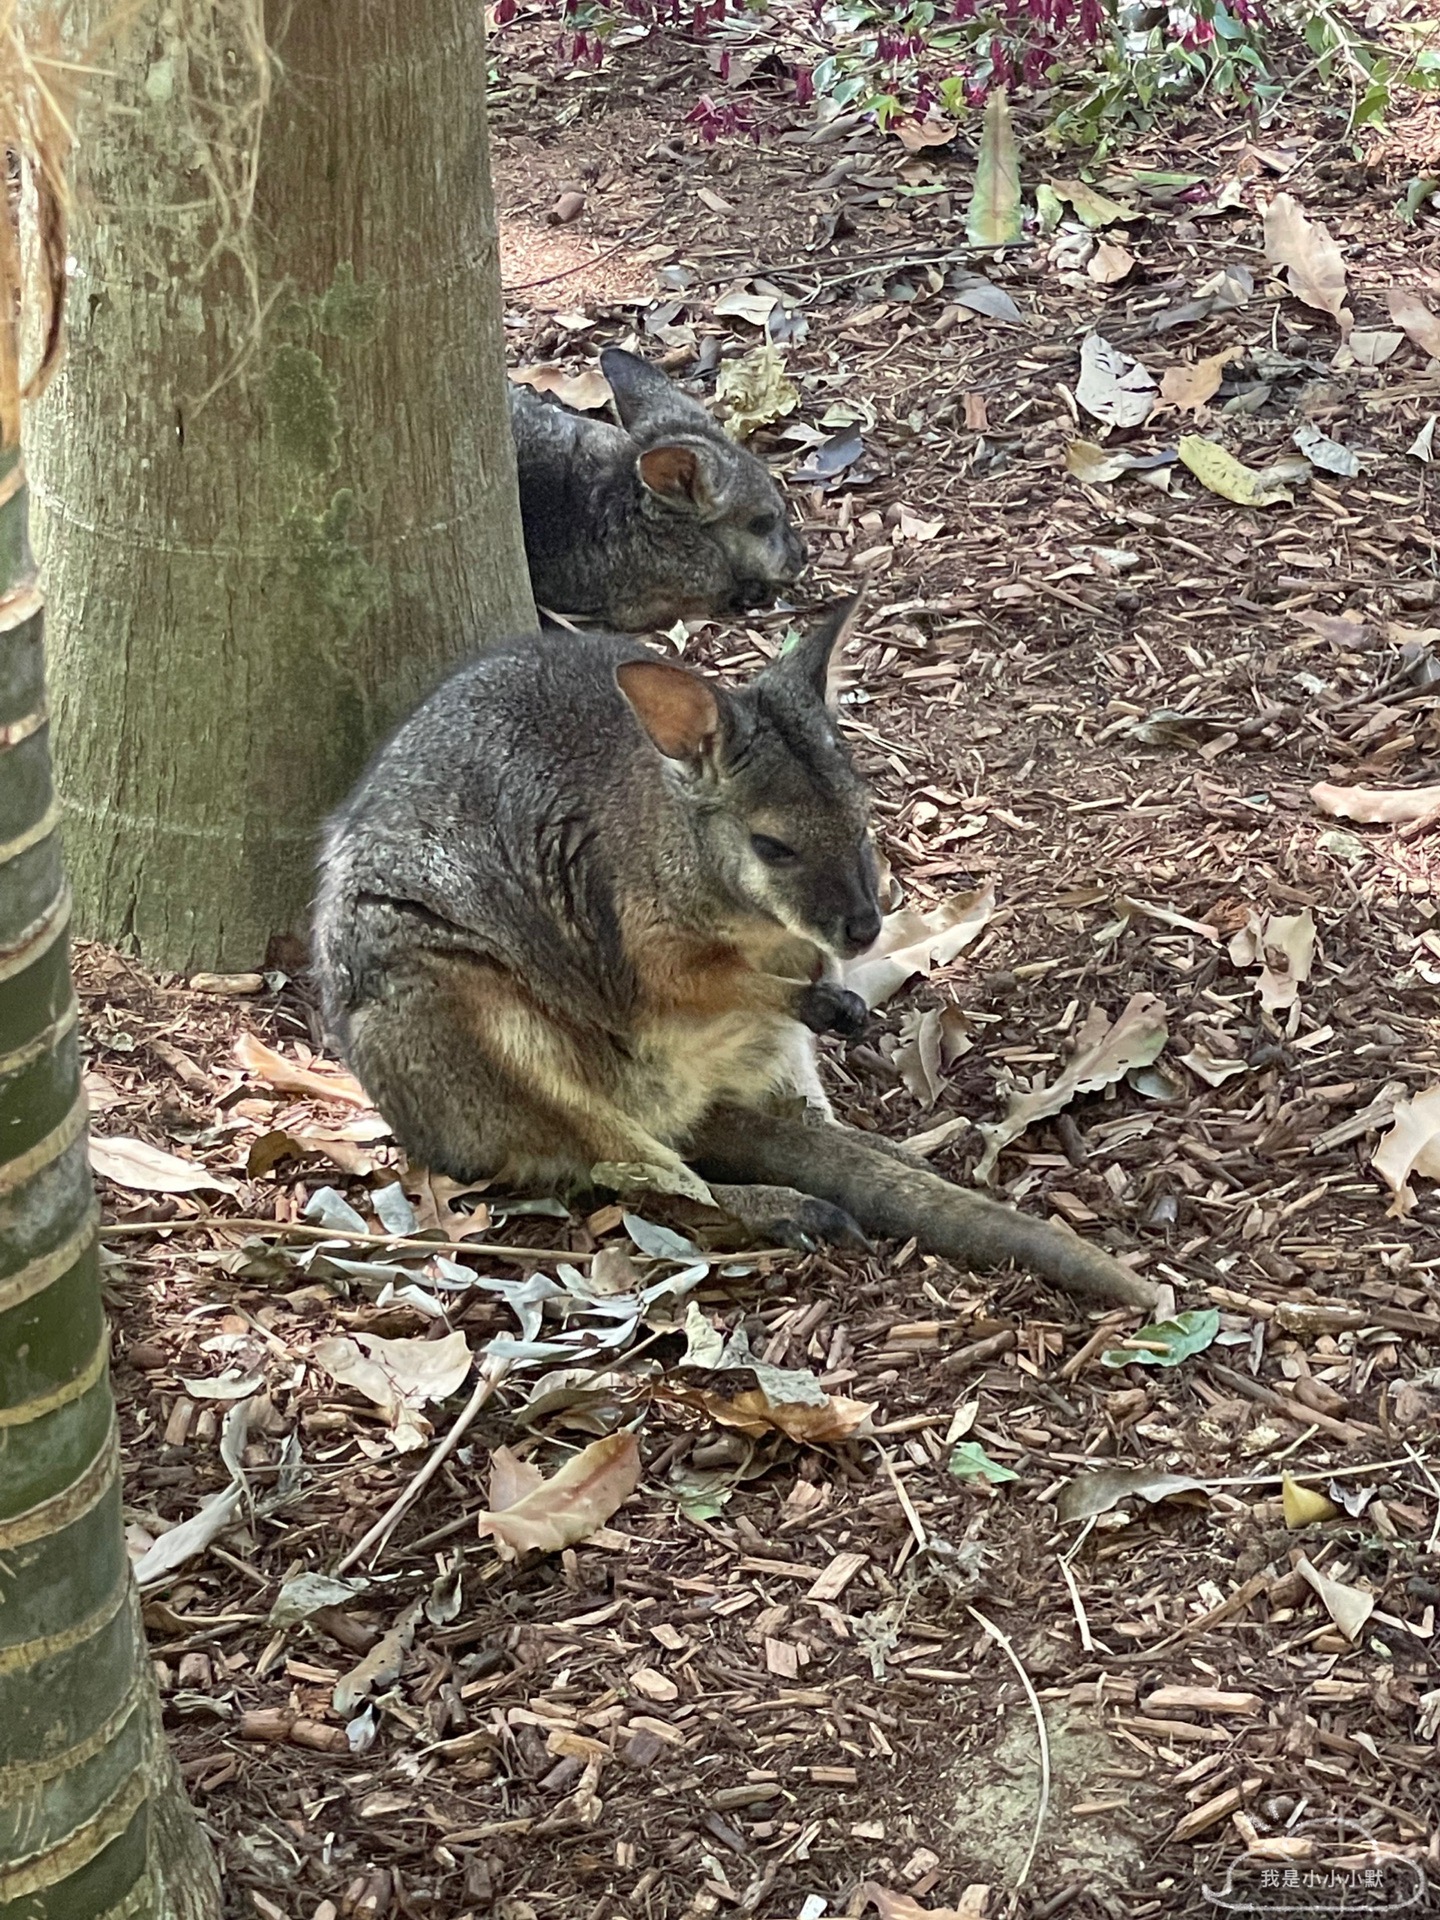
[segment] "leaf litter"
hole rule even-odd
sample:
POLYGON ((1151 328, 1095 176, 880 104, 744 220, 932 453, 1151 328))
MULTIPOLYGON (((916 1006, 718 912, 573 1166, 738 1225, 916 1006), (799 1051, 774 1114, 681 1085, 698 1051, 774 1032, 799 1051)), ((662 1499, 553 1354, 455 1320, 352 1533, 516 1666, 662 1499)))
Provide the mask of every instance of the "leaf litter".
MULTIPOLYGON (((941 177, 869 188, 875 136, 843 128, 813 148, 721 143, 718 185, 734 210, 699 229, 690 183, 713 150, 637 163, 655 145, 650 96, 634 171, 660 203, 660 247, 753 249, 719 261, 774 333, 787 314, 809 319, 810 342, 786 343, 800 403, 782 424, 854 445, 819 479, 791 483, 814 555, 816 595, 858 578, 853 555, 884 588, 842 713, 879 791, 877 822, 910 908, 924 914, 995 876, 996 904, 955 958, 913 972, 876 1011, 874 1033, 847 1049, 824 1043, 830 1095, 843 1115, 894 1136, 945 1134, 932 1163, 967 1180, 984 1144, 970 1123, 1004 1110, 1005 1087, 1053 1083, 1090 1002, 1165 1001, 1173 1055, 1210 1063, 1173 1103, 1149 1101, 1126 1076, 1031 1127, 996 1169, 1006 1198, 1140 1256, 1182 1311, 1220 1310, 1217 1341, 1181 1366, 1106 1368, 1084 1350, 1101 1327, 1019 1275, 972 1277, 914 1251, 827 1252, 812 1260, 713 1253, 694 1213, 639 1212, 691 1248, 651 1255, 603 1205, 585 1218, 508 1207, 506 1195, 454 1195, 403 1167, 380 1134, 365 1170, 281 1157, 252 1176, 250 1144, 341 1132, 351 1111, 328 1090, 272 1086, 234 1060, 248 1022, 297 1071, 341 1079, 316 1055, 298 1003, 257 978, 243 1002, 142 978, 85 954, 92 1061, 117 1094, 105 1130, 160 1143, 238 1185, 156 1194, 106 1185, 127 1236, 110 1242, 129 1499, 141 1527, 188 1517, 231 1482, 221 1430, 233 1405, 258 1515, 231 1524, 145 1596, 171 1731, 234 1877, 282 1911, 499 1911, 555 1899, 679 1914, 697 1896, 760 1912, 838 1911, 871 1882, 928 1911, 1008 1882, 1030 1842, 1035 1748, 1013 1745, 1017 1676, 956 1608, 970 1549, 1044 1703, 1058 1759, 1037 1901, 1079 1880, 1120 1912, 1250 1856, 1224 1802, 1241 1784, 1256 1846, 1287 1839, 1268 1797, 1293 1791, 1323 1818, 1363 1811, 1387 1848, 1426 1845, 1414 1808, 1431 1684, 1406 1557, 1424 1552, 1435 1520, 1425 1460, 1438 1363, 1430 1182, 1412 1179, 1417 1206, 1402 1219, 1369 1160, 1400 1100, 1436 1079, 1424 1004, 1434 866, 1425 831, 1359 820, 1364 865, 1323 844, 1315 783, 1414 793, 1433 753, 1432 696, 1388 631, 1434 626, 1421 445, 1436 408, 1409 336, 1385 360, 1338 364, 1325 311, 1244 283, 1259 244, 1246 178, 1220 217, 1194 220, 1199 242, 1176 238, 1195 200, 1158 205, 1098 170, 1098 190, 1150 216, 1128 241, 1144 272, 1106 286, 1023 247, 986 262, 992 296, 946 250, 969 189, 958 141, 929 149, 941 177), (449 1432, 398 1456, 373 1411, 307 1365, 317 1339, 463 1330, 476 1357, 521 1335, 516 1308, 488 1279, 561 1291, 525 1360, 373 1565, 364 1590, 286 1630, 266 1616, 291 1564, 332 1567, 449 1432), (1168 333, 1166 361, 1238 344, 1207 407, 1206 433, 1258 474, 1292 457, 1300 420, 1365 453, 1263 518, 1191 484, 1174 460, 1174 415, 1114 431, 1175 500, 1128 468, 1107 518, 1064 476, 1076 335, 1090 330, 1161 371, 1144 342, 1168 333), (489 1507, 489 1459, 507 1443, 547 1475, 591 1440, 633 1424, 647 1476, 610 1524, 559 1552, 501 1562, 475 1516, 489 1507), (753 1435, 653 1390, 686 1384, 725 1402, 751 1389, 678 1368, 692 1303, 723 1340, 864 1405, 933 1550, 917 1546, 874 1441, 753 1435), (1278 1476, 1225 1495, 1133 1496, 1057 1559, 1040 1553, 1059 1455, 1205 1480, 1234 1478, 1238 1462, 1374 1494, 1359 1521, 1342 1507, 1300 1538, 1285 1530, 1278 1476), (1302 987, 1295 1033, 1227 944, 1251 911, 1267 919, 1310 908, 1325 951, 1302 987), (464 1250, 356 1245, 303 1219, 327 1181, 373 1235, 398 1177, 422 1235, 464 1250), (603 1262, 597 1298, 636 1298, 665 1275, 707 1265, 681 1298, 658 1298, 623 1344, 557 1271, 593 1275, 597 1252, 622 1249, 639 1282, 603 1262), (340 1723, 333 1680, 422 1604, 399 1674, 340 1723), (928 1111, 894 1065, 905 1026, 964 1034, 928 1111), (1290 1556, 1375 1601, 1351 1643, 1290 1556), (958 1398, 974 1423, 958 1438, 1020 1476, 997 1489, 949 1473, 958 1398), (989 1796, 1009 1763, 1028 1796, 1018 1854, 989 1796), (425 1613, 441 1568, 461 1562, 461 1612, 438 1625, 425 1613), (1124 1828, 1200 1828, 1114 1865, 1124 1828), (771 269, 804 256, 812 279, 866 272, 818 298, 771 269), (185 1381, 263 1383, 239 1402, 195 1397, 185 1381), (1219 1751, 1239 1752, 1238 1776, 1178 1778, 1219 1751), (932 539, 896 538, 898 507, 943 526, 932 539), (1105 1756, 1064 1746, 1059 1723, 1077 1719, 1105 1756), (270 1232, 210 1228, 213 1213, 275 1221, 270 1232), (263 1851, 277 1806, 292 1850, 263 1851), (264 1514, 283 1473, 298 1505, 264 1514)), ((705 344, 713 297, 697 280, 690 307, 646 330, 646 307, 607 308, 607 268, 515 301, 516 357, 592 366, 596 345, 641 332, 641 350, 705 344)), ((1360 192, 1299 163, 1284 183, 1342 245, 1363 336, 1403 331, 1384 290, 1426 283, 1360 192)), ((684 640, 711 665, 774 646, 764 617, 684 640)), ((537 207, 549 209, 566 153, 588 163, 595 125, 556 129, 537 207)), ((1240 169, 1203 131, 1182 162, 1215 198, 1240 169)), ((534 165, 494 100, 501 174, 534 165)), ((743 313, 724 323, 712 372, 754 344, 743 313)), ((600 240, 607 188, 590 186, 586 225, 600 240)), ((620 165, 615 102, 606 103, 607 162, 620 165)))

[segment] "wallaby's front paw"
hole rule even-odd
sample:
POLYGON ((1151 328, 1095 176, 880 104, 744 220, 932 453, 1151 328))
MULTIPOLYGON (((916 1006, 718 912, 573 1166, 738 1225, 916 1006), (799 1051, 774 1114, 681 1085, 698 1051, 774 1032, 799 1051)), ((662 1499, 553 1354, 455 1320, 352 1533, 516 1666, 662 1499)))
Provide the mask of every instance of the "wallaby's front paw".
POLYGON ((796 1017, 814 1033, 834 1032, 851 1039, 859 1037, 864 1031, 868 1022, 869 1011, 861 997, 833 981, 823 980, 812 985, 800 996, 796 1009, 796 1017))

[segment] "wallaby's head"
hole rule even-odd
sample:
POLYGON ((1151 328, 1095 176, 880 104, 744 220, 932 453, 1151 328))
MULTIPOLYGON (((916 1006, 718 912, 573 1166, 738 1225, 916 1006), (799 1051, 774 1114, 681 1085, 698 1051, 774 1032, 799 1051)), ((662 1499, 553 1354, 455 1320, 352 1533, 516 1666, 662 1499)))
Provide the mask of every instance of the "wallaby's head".
POLYGON ((813 630, 742 689, 727 689, 679 665, 657 659, 622 663, 616 670, 617 683, 651 742, 665 758, 677 791, 689 805, 706 881, 737 908, 764 915, 836 955, 852 956, 874 943, 881 925, 875 857, 870 843, 868 793, 838 732, 829 699, 831 660, 850 626, 859 597, 837 604, 813 630))
POLYGON ((805 562, 805 547, 788 519, 783 498, 765 464, 729 439, 704 409, 677 388, 659 369, 620 348, 607 348, 601 355, 601 367, 612 389, 620 421, 638 448, 636 471, 648 511, 685 520, 722 553, 733 581, 731 608, 737 611, 770 603, 777 587, 795 579, 805 562))

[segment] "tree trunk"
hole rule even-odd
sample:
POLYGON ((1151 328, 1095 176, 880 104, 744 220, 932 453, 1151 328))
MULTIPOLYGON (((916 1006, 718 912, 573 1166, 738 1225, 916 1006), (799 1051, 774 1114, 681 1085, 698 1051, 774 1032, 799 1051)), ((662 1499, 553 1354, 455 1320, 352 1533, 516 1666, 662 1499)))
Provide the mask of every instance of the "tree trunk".
MULTIPOLYGON (((288 0, 147 0, 97 65, 118 76, 79 116, 68 363, 27 425, 39 548, 50 602, 58 771, 79 927, 166 967, 240 969, 262 962, 273 936, 305 932, 319 824, 347 790, 377 742, 450 668, 490 638, 534 625, 520 529, 503 367, 498 263, 485 122, 483 9, 476 0, 336 1, 295 6, 288 0), (264 11, 274 59, 259 44, 264 11)), ((113 0, 80 0, 72 15, 77 45, 117 16, 113 0)))
POLYGON ((143 1641, 122 1530, 118 1451, 99 1284, 96 1207, 88 1168, 67 930, 69 914, 50 779, 40 600, 26 539, 26 489, 17 443, 8 219, 0 197, 0 1156, 0 1914, 18 1920, 91 1920, 122 1914, 141 1920, 218 1920, 221 1896, 214 1861, 187 1804, 160 1728, 158 1697, 143 1641))

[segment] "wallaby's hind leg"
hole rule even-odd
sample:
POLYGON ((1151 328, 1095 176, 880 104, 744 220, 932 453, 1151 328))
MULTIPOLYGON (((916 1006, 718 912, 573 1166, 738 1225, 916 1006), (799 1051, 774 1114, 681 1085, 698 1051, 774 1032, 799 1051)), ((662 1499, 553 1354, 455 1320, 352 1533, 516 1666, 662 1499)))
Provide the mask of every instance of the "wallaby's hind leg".
POLYGON ((412 1159, 459 1179, 494 1177, 523 1188, 562 1192, 590 1187, 593 1166, 606 1162, 652 1167, 672 1174, 683 1189, 697 1185, 680 1158, 613 1103, 571 1037, 530 1000, 508 974, 482 960, 428 954, 423 961, 391 976, 385 995, 351 1014, 348 1053, 350 1063, 412 1159))
POLYGON ((712 1111, 693 1142, 690 1160, 709 1181, 774 1183, 792 1187, 844 1209, 866 1233, 898 1240, 914 1236, 923 1250, 983 1269, 1018 1264, 1072 1292, 1114 1300, 1147 1310, 1155 1304, 1155 1289, 1112 1257, 1070 1231, 1015 1211, 875 1149, 863 1135, 835 1124, 813 1124, 755 1110, 729 1107, 712 1111))

